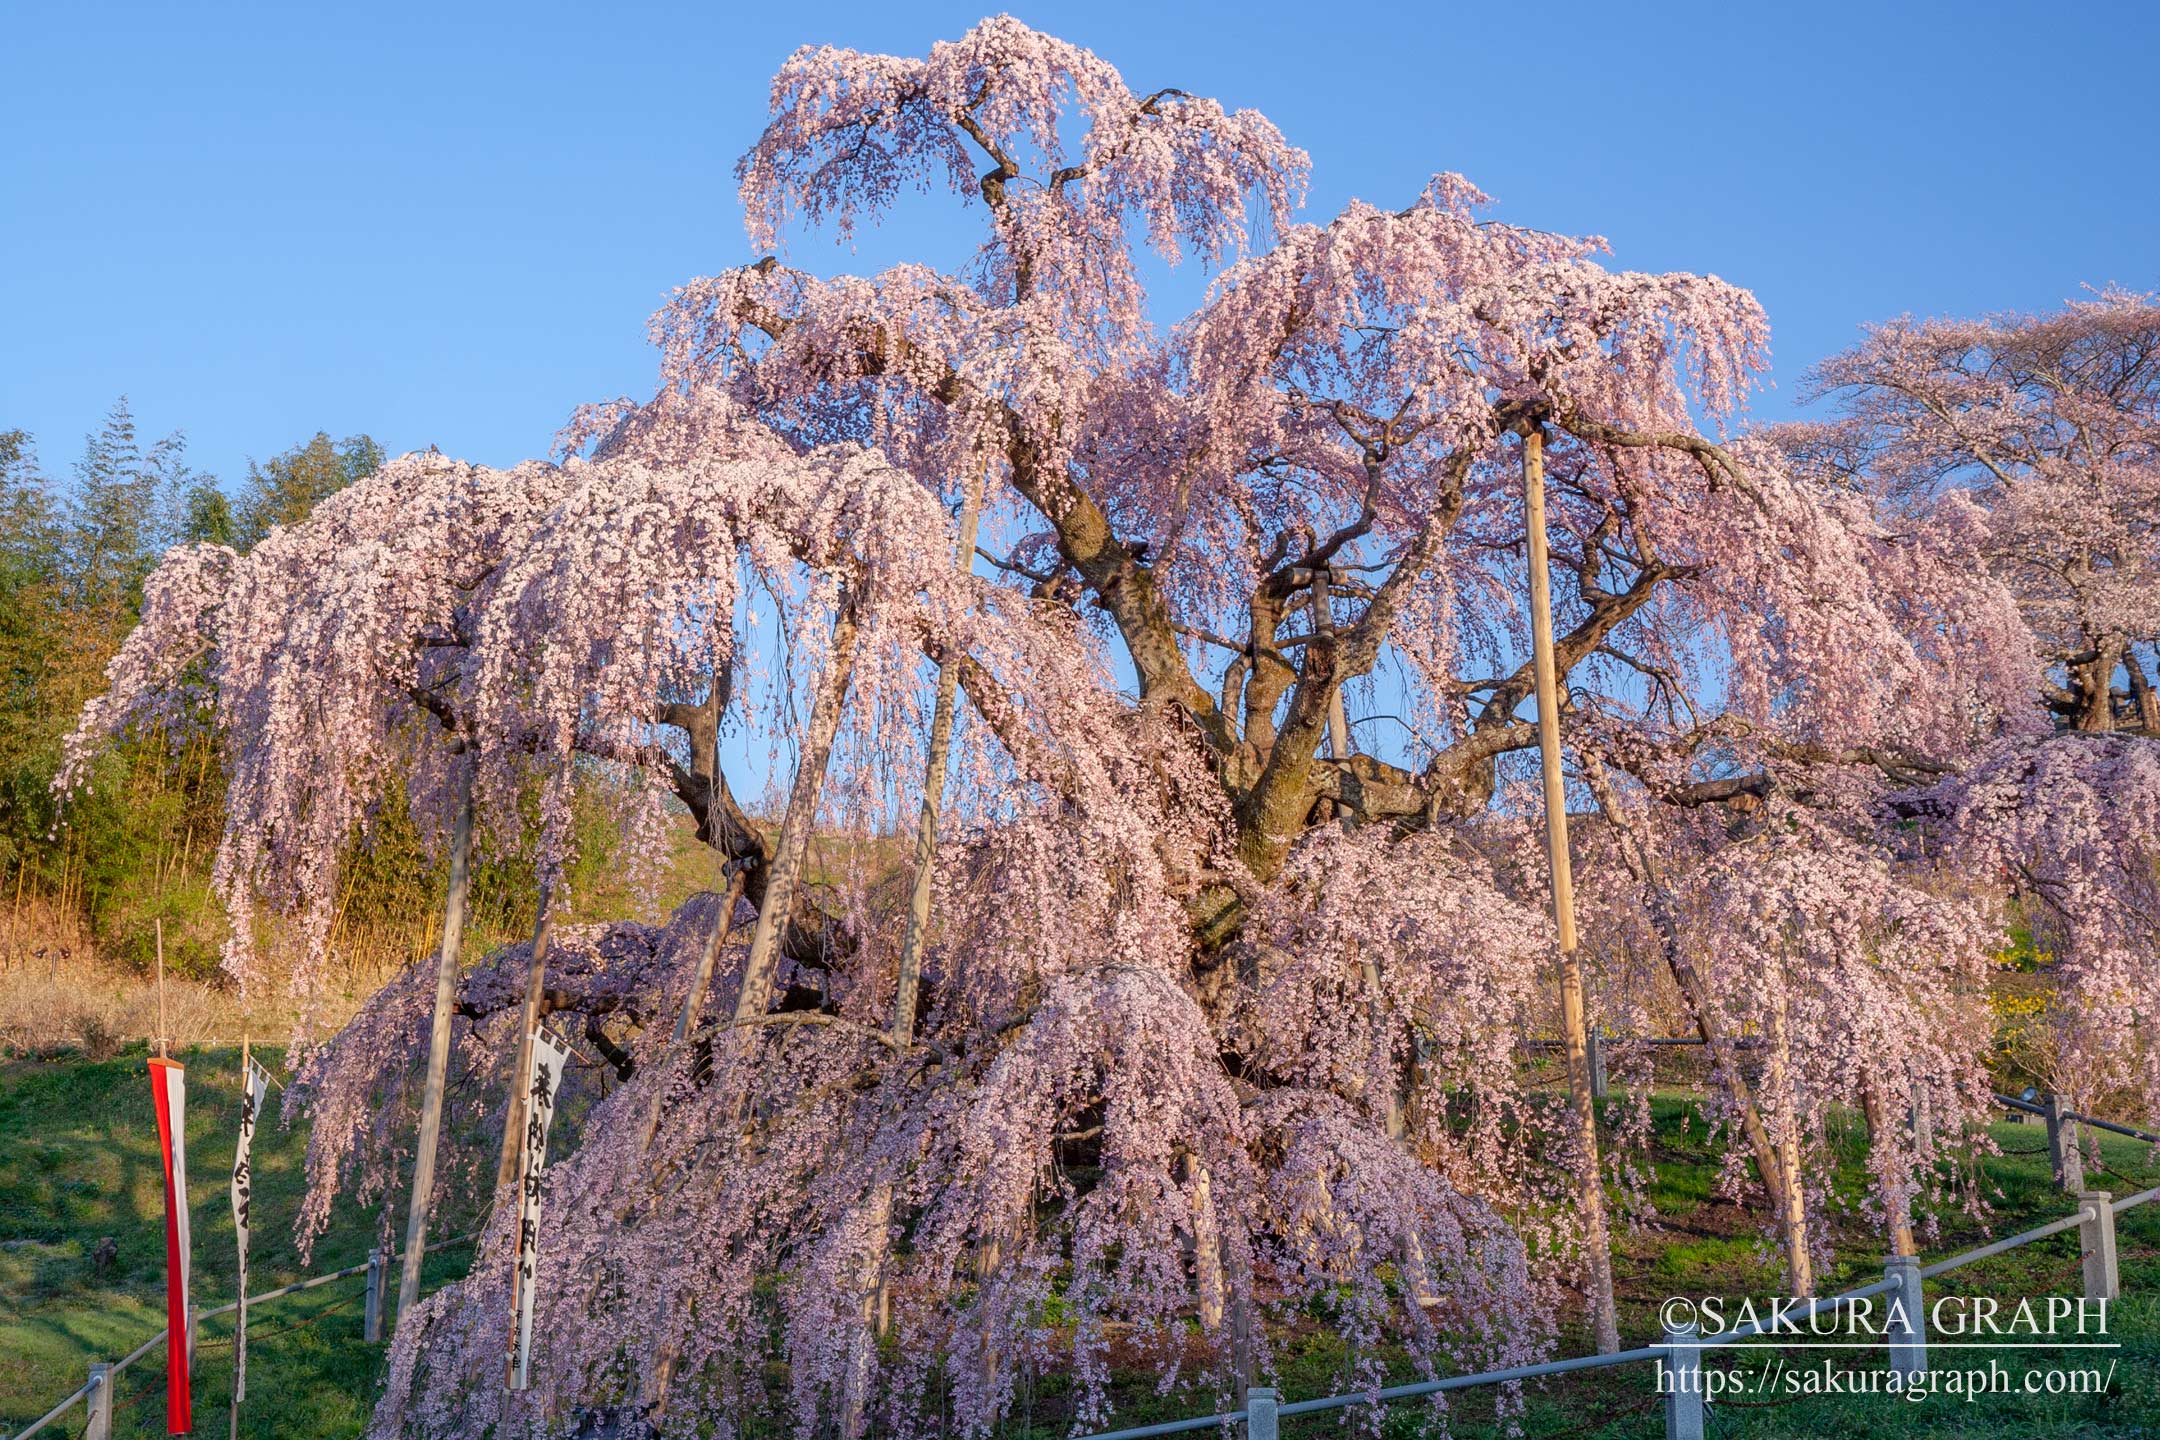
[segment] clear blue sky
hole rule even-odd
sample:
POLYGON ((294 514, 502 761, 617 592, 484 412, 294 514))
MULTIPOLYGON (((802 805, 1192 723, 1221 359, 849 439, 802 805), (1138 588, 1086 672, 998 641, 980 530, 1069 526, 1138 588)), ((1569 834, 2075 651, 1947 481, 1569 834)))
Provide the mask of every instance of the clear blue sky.
MULTIPOLYGON (((760 127, 771 69, 803 42, 916 53, 976 20, 976 6, 801 3, 750 6, 16 5, 0 25, 0 425, 35 431, 48 469, 62 469, 113 397, 128 392, 146 431, 187 430, 195 463, 226 478, 321 428, 503 464, 540 452, 575 403, 650 388, 644 321, 674 283, 748 259, 730 167, 760 127)), ((1099 51, 1143 89, 1171 85, 1264 110, 1315 159, 1310 217, 1326 218, 1350 195, 1399 205, 1435 170, 1463 171, 1523 224, 1610 237, 1624 266, 1714 272, 1753 288, 1770 310, 1779 385, 1757 412, 1782 413, 1806 364, 1851 341, 1860 323, 1893 315, 2054 306, 2088 282, 2160 289, 2160 12, 2150 5, 1808 4, 1387 5, 1331 0, 1200 9, 1161 4, 1020 5, 1022 19, 1099 51)), ((951 221, 914 211, 849 255, 800 243, 790 258, 832 270, 952 253, 951 221)))

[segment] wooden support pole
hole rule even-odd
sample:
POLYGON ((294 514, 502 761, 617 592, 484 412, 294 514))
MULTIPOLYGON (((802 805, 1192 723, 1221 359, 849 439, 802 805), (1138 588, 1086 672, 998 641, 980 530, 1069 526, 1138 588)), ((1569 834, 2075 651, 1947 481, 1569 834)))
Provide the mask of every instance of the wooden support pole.
POLYGON ((363 1321, 363 1339, 365 1343, 380 1343, 382 1336, 383 1306, 387 1265, 387 1258, 383 1247, 377 1246, 369 1251, 365 1283, 363 1321))
POLYGON ((1777 1163, 1782 1177, 1780 1228, 1786 1254, 1789 1287, 1794 1297, 1813 1295, 1815 1287, 1807 1230, 1806 1191, 1802 1160, 1801 1106, 1792 1071, 1786 1000, 1780 995, 1769 1007, 1764 1085, 1771 1098, 1773 1122, 1781 1122, 1776 1138, 1777 1163))
MULTIPOLYGON (((940 663, 914 858, 915 866, 908 921, 900 954, 890 1033, 897 1050, 912 1044, 919 991, 921 952, 929 920, 939 820, 948 770, 951 736, 957 705, 958 663, 940 663)), ((955 566, 964 574, 970 569, 976 544, 985 475, 979 470, 964 497, 955 566)))
MULTIPOLYGON (((732 918, 744 892, 747 866, 738 865, 730 870, 713 924, 700 953, 700 958, 681 1006, 671 1041, 670 1055, 678 1053, 694 1027, 719 956, 731 930, 732 918)), ((656 1133, 666 1093, 662 1086, 655 1085, 639 1144, 640 1156, 648 1150, 656 1133)))
POLYGON ((1889 1110, 1880 1098, 1872 1081, 1864 1081, 1862 1091, 1863 1115, 1869 1131, 1871 1155, 1884 1205, 1892 1256, 1912 1256, 1918 1253, 1910 1216, 1909 1203, 1895 1196, 1903 1185, 1892 1173, 1886 1157, 1897 1153, 1889 1110))
POLYGON ((1562 1016, 1573 1118, 1578 1137, 1577 1192, 1582 1211, 1596 1340, 1600 1353, 1617 1353, 1619 1344, 1611 1268, 1609 1228, 1589 1064, 1584 989, 1575 928, 1559 722, 1560 696, 1553 637, 1541 432, 1534 424, 1524 434, 1522 452, 1534 668, 1552 904, 1558 941, 1562 1016))
POLYGON ((458 953, 467 906, 473 822, 472 766, 465 766, 454 824, 449 881, 437 968, 428 1064, 409 1206, 407 1234, 395 1324, 401 1324, 418 1299, 451 1043, 458 971, 458 953))
POLYGON ((539 890, 539 908, 532 945, 513 1067, 507 1082, 505 1111, 496 1185, 498 1190, 517 1181, 521 1154, 526 1105, 526 1082, 531 1060, 531 1034, 539 1022, 553 921, 552 886, 544 881, 539 890))
MULTIPOLYGON (((897 1055, 913 1044, 920 991, 921 957, 930 918, 938 830, 949 765, 951 735, 957 709, 960 666, 950 657, 939 666, 916 843, 908 919, 898 960, 888 1043, 897 1055)), ((867 1428, 870 1373, 874 1360, 869 1341, 881 1309, 894 1199, 891 1181, 879 1181, 866 1199, 868 1243, 860 1278, 859 1319, 862 1324, 842 1378, 839 1421, 842 1440, 860 1440, 867 1428)), ((972 568, 987 470, 977 470, 964 495, 954 567, 964 575, 972 568)))
POLYGON ((747 871, 746 865, 727 868, 727 882, 724 887, 714 925, 701 952, 699 961, 679 1012, 671 1043, 676 1046, 685 1043, 695 1026, 719 956, 731 932, 733 917, 744 893, 747 871))
POLYGON ((815 823, 818 798, 850 684, 858 626, 853 595, 843 600, 834 623, 826 673, 821 677, 786 808, 775 845, 763 904, 757 917, 734 1018, 738 1024, 754 1024, 769 1010, 775 978, 779 944, 791 917, 797 884, 815 823))
POLYGON ((1740 1070, 1734 1042, 1724 1034, 1708 987, 1689 957, 1674 897, 1664 882, 1656 857, 1620 803, 1601 762, 1594 752, 1582 756, 1583 776, 1617 837, 1622 861, 1645 891, 1651 921, 1668 970, 1692 1019, 1714 1076, 1736 1102, 1740 1124, 1789 1252, 1806 1253, 1805 1238, 1784 1234, 1794 1213, 1804 1222, 1805 1206, 1789 1207, 1786 1169, 1766 1126, 1756 1092, 1740 1070))
POLYGON ((2051 1092, 2043 1097, 2043 1117, 2047 1131, 2047 1143, 2054 1183, 2062 1193, 2076 1195, 2084 1189, 2083 1157, 2078 1144, 2078 1128, 2075 1122, 2064 1114, 2057 1096, 2051 1092))

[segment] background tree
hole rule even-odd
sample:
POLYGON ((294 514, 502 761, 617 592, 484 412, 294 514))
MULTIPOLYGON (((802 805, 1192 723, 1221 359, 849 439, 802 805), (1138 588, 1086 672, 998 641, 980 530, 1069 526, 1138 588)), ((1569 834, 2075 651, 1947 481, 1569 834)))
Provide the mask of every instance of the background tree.
POLYGON ((1941 781, 1895 800, 1889 822, 1934 824, 1973 883, 2005 879, 2041 951, 2059 964, 2060 983, 2050 1005, 2050 1049, 2030 1058, 2071 1104, 2123 1104, 2160 1116, 2160 964, 2159 840, 2151 822, 2160 788, 2160 713, 2152 690, 2160 616, 2160 299, 2109 289, 2050 314, 1897 322, 1875 329, 1861 346, 1820 366, 1813 388, 1835 417, 1777 433, 1795 464, 1876 497, 1887 529, 1976 577, 1963 620, 1990 630, 1989 648, 2023 669, 2017 686, 1977 713, 1972 742, 1951 754, 1941 781))
POLYGON ((1811 394, 1837 406, 1837 420, 1779 432, 1798 462, 1870 486, 1897 522, 1936 530, 1944 544, 1982 565, 2014 596, 2045 674, 2041 682, 2048 714, 2062 727, 2084 731, 2135 729, 2160 738, 2160 702, 2154 695, 2155 642, 2160 640, 2160 305, 2151 297, 2112 289, 2051 315, 1897 322, 1876 328, 1864 344, 1817 367, 1811 394))
POLYGON ((113 407, 100 431, 88 438, 64 501, 59 575, 72 605, 82 610, 111 617, 109 628, 117 632, 139 603, 141 583, 175 530, 175 504, 192 477, 184 462, 185 440, 176 433, 142 450, 129 404, 124 396, 113 407))
MULTIPOLYGON (((335 442, 320 430, 310 439, 260 464, 251 461, 238 501, 233 506, 229 543, 243 552, 261 541, 273 526, 298 523, 322 500, 374 472, 384 461, 382 446, 363 433, 335 442)), ((220 539, 206 534, 195 538, 220 539)))
POLYGON ((41 472, 28 436, 14 431, 0 445, 0 475, 8 519, 0 567, 0 623, 7 680, 0 755, 0 827, 18 883, 36 875, 30 894, 52 889, 82 895, 93 850, 80 834, 57 835, 49 788, 63 737, 84 702, 101 688, 103 666, 135 621, 143 579, 154 567, 174 524, 173 497, 194 477, 184 464, 184 438, 175 433, 143 451, 125 398, 117 402, 66 481, 56 483, 41 472))
POLYGON ((215 483, 200 483, 189 488, 183 499, 180 538, 186 542, 231 545, 236 537, 236 520, 231 500, 215 483))
MULTIPOLYGON (((198 727, 161 722, 99 756, 96 795, 57 816, 50 796, 63 738, 139 616, 142 581, 174 541, 234 540, 234 506, 215 478, 189 469, 178 432, 145 448, 126 400, 120 400, 67 474, 48 476, 24 431, 0 433, 0 832, 10 935, 15 950, 52 956, 64 947, 147 963, 153 919, 163 919, 176 966, 211 972, 225 933, 210 889, 209 865, 221 819, 223 781, 213 761, 214 742, 198 727)), ((334 446, 320 436, 255 469, 246 503, 251 516, 298 518, 307 502, 369 467, 378 451, 364 435, 334 446)), ((406 889, 425 890, 425 874, 394 877, 358 856, 346 906, 357 926, 379 928, 393 949, 408 945, 415 899, 406 889)), ((507 922, 492 874, 484 887, 486 934, 507 922)), ((400 850, 405 837, 383 836, 388 853, 400 850)))

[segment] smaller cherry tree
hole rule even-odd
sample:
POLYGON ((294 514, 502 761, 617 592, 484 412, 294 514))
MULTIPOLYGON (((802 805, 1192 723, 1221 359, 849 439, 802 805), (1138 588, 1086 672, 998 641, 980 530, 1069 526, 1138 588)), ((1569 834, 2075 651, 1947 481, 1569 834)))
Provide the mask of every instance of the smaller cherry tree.
POLYGON ((2027 669, 2015 703, 1980 712, 1970 743, 1946 753, 1948 775, 1897 800, 1891 822, 1922 821, 1969 884, 2009 892, 2043 950, 2062 962, 2049 1050, 2033 1057, 2054 1089, 2073 1105, 2128 1098, 2149 1118, 2160 1118, 2160 1052, 2151 1041, 2160 1012, 2160 908, 2154 900, 2160 846, 2152 827, 2160 734, 2152 677, 2160 634, 2160 300, 2112 289, 2048 315, 1892 323, 1819 369, 1814 390, 1838 408, 1832 421, 1787 429, 1777 436, 1798 469, 1875 495, 1887 524, 1971 574, 1970 592, 2019 622, 1990 647, 2027 669))

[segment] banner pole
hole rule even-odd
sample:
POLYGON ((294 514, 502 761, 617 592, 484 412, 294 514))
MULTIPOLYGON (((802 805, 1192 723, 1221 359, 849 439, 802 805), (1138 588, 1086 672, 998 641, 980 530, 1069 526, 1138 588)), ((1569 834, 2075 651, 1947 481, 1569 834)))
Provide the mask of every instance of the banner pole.
MULTIPOLYGON (((238 1250, 232 1391, 229 1413, 229 1440, 238 1440, 240 1415, 244 1399, 245 1353, 247 1323, 248 1285, 247 1259, 248 1233, 244 1226, 236 1224, 236 1241, 238 1250)), ((251 1128, 255 1118, 250 1112, 254 1102, 252 1080, 251 1046, 249 1032, 243 1028, 241 1078, 244 1124, 251 1128)))
POLYGON ((169 1058, 168 1049, 169 1033, 167 1021, 164 956, 162 938, 162 917, 154 918, 157 999, 158 1005, 158 1046, 160 1058, 169 1058))

